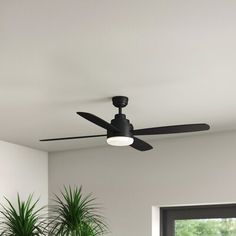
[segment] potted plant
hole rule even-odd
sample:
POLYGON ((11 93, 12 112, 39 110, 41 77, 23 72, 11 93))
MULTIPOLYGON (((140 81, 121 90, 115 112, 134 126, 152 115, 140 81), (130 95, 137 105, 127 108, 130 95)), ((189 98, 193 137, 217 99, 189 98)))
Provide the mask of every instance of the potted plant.
POLYGON ((91 194, 84 197, 82 194, 82 187, 77 187, 73 189, 69 186, 68 188, 64 187, 64 192, 61 192, 61 196, 55 195, 54 204, 49 207, 49 234, 57 236, 61 235, 72 236, 98 236, 102 235, 108 231, 108 228, 104 218, 99 212, 100 208, 96 203, 94 203, 95 198, 92 198, 91 194))
POLYGON ((37 202, 38 204, 39 199, 34 202, 32 201, 33 196, 31 193, 25 202, 21 200, 19 194, 17 194, 17 205, 15 208, 13 205, 7 198, 5 198, 7 202, 7 206, 1 205, 2 209, 0 211, 2 215, 0 225, 0 235, 5 236, 33 236, 46 235, 46 218, 43 217, 41 213, 43 208, 36 209, 37 202))

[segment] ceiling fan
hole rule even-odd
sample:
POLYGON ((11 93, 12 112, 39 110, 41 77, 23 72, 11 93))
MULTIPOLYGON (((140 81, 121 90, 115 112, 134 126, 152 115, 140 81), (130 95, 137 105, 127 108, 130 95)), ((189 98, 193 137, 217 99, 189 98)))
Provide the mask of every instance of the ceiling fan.
POLYGON ((127 106, 128 102, 128 97, 122 96, 116 96, 112 98, 113 105, 118 108, 118 114, 115 114, 115 118, 111 120, 111 124, 102 119, 90 113, 84 112, 77 112, 77 114, 91 122, 103 128, 107 131, 107 134, 70 137, 59 138, 45 139, 39 141, 54 141, 76 139, 89 138, 107 136, 107 144, 115 146, 130 146, 140 151, 145 151, 149 150, 153 148, 151 145, 140 139, 135 136, 142 135, 154 135, 167 134, 180 133, 202 131, 211 129, 209 125, 204 123, 188 124, 169 126, 158 127, 139 129, 134 129, 133 126, 122 112, 123 107, 127 106))

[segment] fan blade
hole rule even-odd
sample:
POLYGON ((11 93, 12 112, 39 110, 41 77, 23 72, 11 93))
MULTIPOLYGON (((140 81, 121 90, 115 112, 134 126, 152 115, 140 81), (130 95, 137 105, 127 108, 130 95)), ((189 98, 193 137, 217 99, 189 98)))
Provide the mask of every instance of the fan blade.
POLYGON ((105 134, 101 134, 103 135, 95 135, 83 136, 71 137, 57 138, 45 139, 39 140, 42 141, 57 141, 64 140, 79 139, 88 138, 99 137, 108 136, 105 134))
POLYGON ((210 126, 208 124, 200 123, 198 124, 188 124, 171 126, 167 126, 150 128, 141 129, 135 130, 133 131, 133 135, 149 135, 168 134, 177 133, 194 132, 208 130, 210 129, 210 126))
POLYGON ((147 143, 142 140, 135 137, 134 136, 134 141, 132 145, 129 145, 132 147, 140 151, 145 151, 153 149, 153 147, 147 143))
POLYGON ((119 129, 118 129, 114 126, 102 119, 90 113, 82 112, 77 112, 77 114, 91 122, 107 130, 111 131, 115 132, 113 131, 119 132, 119 129))

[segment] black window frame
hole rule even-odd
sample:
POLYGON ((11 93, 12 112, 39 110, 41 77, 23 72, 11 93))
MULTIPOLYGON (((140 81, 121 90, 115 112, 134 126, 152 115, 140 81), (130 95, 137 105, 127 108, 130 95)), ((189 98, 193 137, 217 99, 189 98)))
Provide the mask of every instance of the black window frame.
POLYGON ((175 226, 175 220, 188 219, 204 219, 225 218, 236 218, 236 204, 221 204, 217 205, 208 205, 192 206, 170 207, 161 207, 160 210, 160 235, 163 236, 174 236, 175 226))

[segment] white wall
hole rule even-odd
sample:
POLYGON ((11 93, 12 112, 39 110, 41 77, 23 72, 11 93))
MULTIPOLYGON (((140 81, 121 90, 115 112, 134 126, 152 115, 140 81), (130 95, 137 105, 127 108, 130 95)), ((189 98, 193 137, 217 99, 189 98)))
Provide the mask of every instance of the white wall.
POLYGON ((34 193, 35 199, 40 197, 40 204, 44 205, 48 203, 48 154, 45 152, 32 149, 18 145, 0 141, 0 201, 4 204, 3 196, 5 196, 13 202, 16 198, 18 191, 20 195, 24 200, 30 193, 34 193))
POLYGON ((236 202, 236 133, 221 133, 217 134, 199 135, 175 139, 168 139, 152 142, 155 149, 152 151, 142 153, 129 148, 118 148, 112 147, 53 153, 49 154, 49 188, 50 192, 57 192, 59 188, 66 184, 76 185, 83 184, 85 192, 92 192, 105 207, 105 214, 109 220, 111 232, 111 235, 120 236, 150 236, 152 231, 151 226, 151 209, 152 205, 162 205, 214 203, 236 202))

